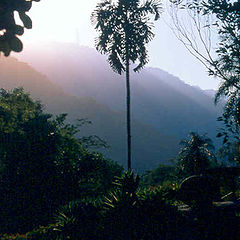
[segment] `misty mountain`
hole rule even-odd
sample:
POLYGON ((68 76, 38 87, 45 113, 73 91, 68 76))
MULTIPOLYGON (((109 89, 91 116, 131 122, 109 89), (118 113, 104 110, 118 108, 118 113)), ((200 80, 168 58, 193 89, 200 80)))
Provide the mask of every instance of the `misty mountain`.
POLYGON ((213 98, 214 98, 217 92, 216 90, 211 89, 207 89, 203 91, 205 92, 204 93, 209 96, 213 98))
MULTIPOLYGON (((126 132, 125 115, 112 110, 108 105, 98 103, 93 97, 84 97, 78 98, 67 93, 59 86, 55 83, 49 81, 47 77, 28 65, 14 58, 9 57, 7 58, 0 58, 0 88, 11 89, 21 86, 27 91, 36 99, 41 100, 45 107, 47 112, 55 114, 65 113, 69 113, 68 121, 76 124, 76 119, 87 118, 92 121, 91 125, 82 127, 80 132, 81 136, 93 135, 97 135, 107 141, 110 146, 104 153, 112 159, 126 166, 126 132)), ((132 135, 133 139, 133 167, 141 172, 145 170, 154 168, 160 163, 165 163, 177 154, 178 150, 178 138, 168 134, 164 134, 152 126, 140 122, 135 120, 132 125, 133 131, 132 135)), ((46 61, 49 56, 45 55, 46 61)), ((63 59, 58 60, 63 62, 63 59)), ((50 65, 48 70, 51 70, 50 65)), ((72 79, 70 74, 69 79, 72 79)))
MULTIPOLYGON (((185 83, 178 78, 160 69, 146 67, 139 73, 131 72, 131 82, 132 112, 133 118, 145 124, 147 124, 167 135, 173 135, 180 139, 186 136, 190 131, 197 131, 200 133, 206 133, 214 140, 217 132, 218 124, 216 120, 221 113, 221 106, 215 106, 213 102, 213 97, 199 88, 193 87, 185 83)), ((29 47, 26 47, 23 53, 17 57, 27 62, 39 71, 47 75, 50 80, 60 85, 65 91, 78 97, 92 97, 102 104, 105 104, 113 110, 120 112, 125 112, 125 80, 124 75, 119 75, 113 72, 106 61, 106 57, 99 54, 96 50, 86 47, 80 47, 76 44, 60 43, 55 43, 29 47)))

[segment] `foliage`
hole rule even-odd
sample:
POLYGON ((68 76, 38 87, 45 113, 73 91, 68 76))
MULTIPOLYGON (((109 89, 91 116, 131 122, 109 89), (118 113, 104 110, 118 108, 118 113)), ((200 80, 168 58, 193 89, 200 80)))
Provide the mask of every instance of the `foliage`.
POLYGON ((149 22, 149 15, 151 14, 155 16, 155 20, 159 20, 161 7, 159 0, 148 0, 143 3, 139 0, 119 0, 115 2, 108 0, 102 0, 96 7, 91 16, 92 23, 95 25, 95 29, 99 32, 99 36, 96 40, 96 49, 102 53, 108 55, 108 61, 112 69, 116 72, 120 74, 126 70, 127 109, 127 129, 128 163, 128 170, 131 170, 131 136, 130 95, 129 68, 130 62, 134 63, 137 61, 139 62, 133 71, 140 71, 148 61, 147 48, 144 46, 153 39, 154 35, 152 31, 152 23, 149 22))
POLYGON ((39 2, 40 0, 2 0, 0 4, 0 52, 3 52, 5 56, 9 56, 10 52, 12 51, 19 52, 22 50, 23 46, 21 40, 15 35, 21 36, 24 32, 24 28, 31 29, 32 27, 32 22, 30 18, 26 13, 27 12, 31 9, 33 1, 39 2), (23 26, 16 24, 14 17, 14 12, 18 12, 19 17, 23 24, 23 26))
POLYGON ((101 219, 102 219, 102 215, 99 208, 98 208, 92 204, 77 201, 73 201, 68 204, 59 209, 59 210, 55 217, 55 226, 54 230, 57 235, 57 239, 62 240, 68 239, 75 240, 81 239, 83 240, 100 239, 102 228, 101 219))
POLYGON ((117 178, 114 184, 118 187, 116 190, 109 193, 109 197, 106 197, 105 206, 106 209, 104 226, 105 224, 105 239, 136 239, 135 231, 137 224, 136 206, 138 199, 136 194, 138 187, 140 179, 139 177, 134 175, 132 172, 129 172, 124 174, 121 178, 117 178))
POLYGON ((235 92, 229 97, 227 102, 225 105, 224 111, 222 116, 218 118, 218 121, 223 122, 224 126, 224 128, 220 128, 217 137, 223 137, 223 144, 228 143, 234 141, 240 141, 240 114, 239 109, 240 105, 239 98, 239 94, 235 92))
MULTIPOLYGON (((216 100, 222 95, 231 96, 233 92, 232 90, 234 89, 238 92, 240 89, 239 85, 240 63, 240 43, 239 39, 240 33, 240 5, 238 0, 233 1, 227 0, 218 0, 216 1, 210 0, 204 4, 206 14, 214 14, 217 19, 218 27, 218 34, 220 38, 219 48, 216 51, 218 57, 215 62, 215 64, 219 70, 216 71, 221 71, 227 78, 219 87, 218 92, 216 96, 216 100)), ((212 73, 215 75, 217 73, 212 73)))
POLYGON ((218 48, 216 51, 218 57, 215 62, 216 65, 221 72, 224 73, 225 79, 221 84, 216 95, 216 101, 218 101, 221 96, 226 96, 228 100, 225 107, 223 117, 218 119, 225 124, 226 130, 220 132, 219 136, 224 136, 224 143, 233 135, 239 141, 239 93, 240 87, 239 85, 240 67, 240 6, 239 1, 220 0, 216 1, 211 0, 206 6, 207 12, 215 15, 218 20, 219 24, 218 30, 218 34, 221 40, 218 48))
POLYGON ((0 205, 1 214, 0 219, 1 225, 0 232, 24 232, 33 228, 41 224, 46 225, 57 207, 70 201, 77 198, 95 197, 104 193, 112 186, 111 183, 115 175, 121 175, 122 169, 119 165, 109 160, 104 159, 102 155, 88 150, 89 142, 85 142, 86 138, 78 139, 74 136, 78 131, 77 126, 65 123, 66 114, 58 116, 54 119, 52 115, 44 113, 42 105, 38 102, 33 100, 29 94, 24 93, 22 87, 9 92, 2 89, 0 93, 0 171, 0 190, 1 194, 0 205))
POLYGON ((77 188, 79 192, 79 196, 75 195, 73 199, 81 197, 82 198, 93 199, 98 198, 102 198, 112 187, 112 182, 116 176, 121 176, 123 171, 123 167, 112 161, 104 158, 102 154, 96 153, 92 153, 84 150, 81 154, 81 159, 74 166, 74 171, 75 171, 73 176, 77 177, 78 187, 73 189, 76 195, 76 190, 77 188))
POLYGON ((54 205, 57 188, 56 187, 57 182, 56 171, 54 164, 55 156, 58 152, 57 145, 59 141, 59 134, 55 122, 50 120, 51 115, 43 113, 41 104, 34 101, 29 95, 24 93, 22 89, 14 89, 11 93, 2 89, 0 93, 0 109, 1 113, 0 122, 0 153, 1 173, 0 177, 1 181, 0 188, 1 195, 5 197, 1 199, 1 227, 7 231, 16 231, 16 226, 23 231, 25 226, 33 226, 38 223, 40 217, 45 222, 47 217, 54 205), (6 219, 12 219, 6 223, 6 219), (40 204, 38 201, 42 199, 40 204))
POLYGON ((139 183, 140 179, 132 173, 127 173, 121 178, 116 181, 118 188, 115 192, 112 192, 106 202, 105 233, 106 234, 104 239, 150 239, 174 239, 172 234, 176 235, 173 231, 177 231, 178 219, 177 209, 169 204, 167 199, 168 191, 155 191, 139 190, 139 183))
POLYGON ((141 184, 144 186, 153 186, 162 185, 166 183, 171 183, 176 181, 176 171, 175 166, 167 165, 163 164, 159 164, 157 168, 153 169, 152 171, 148 171, 142 176, 142 180, 141 184))
POLYGON ((148 186, 140 189, 137 194, 139 198, 140 198, 143 200, 147 198, 151 198, 157 196, 155 195, 161 196, 162 200, 164 200, 172 205, 178 205, 178 193, 180 186, 180 184, 172 183, 165 183, 164 185, 148 186))
POLYGON ((183 219, 181 215, 178 211, 176 206, 174 206, 177 202, 176 200, 178 187, 175 185, 167 185, 165 186, 158 186, 153 188, 147 189, 143 191, 138 193, 139 199, 139 207, 138 217, 139 221, 138 230, 138 239, 176 239, 179 233, 181 224, 183 219))
POLYGON ((135 0, 119 0, 115 3, 109 0, 105 0, 98 4, 96 8, 92 14, 91 18, 96 30, 99 31, 100 35, 96 42, 96 47, 101 53, 108 54, 109 56, 108 60, 113 70, 120 74, 124 71, 128 60, 134 62, 139 60, 139 65, 133 70, 137 71, 141 69, 148 61, 145 45, 151 41, 154 36, 151 30, 152 26, 148 17, 149 14, 154 14, 157 21, 160 16, 160 5, 159 1, 147 1, 143 4, 135 0))
POLYGON ((189 140, 184 140, 179 144, 183 145, 183 147, 179 153, 179 154, 176 160, 177 162, 177 168, 178 174, 180 177, 184 177, 201 173, 212 165, 217 163, 216 162, 215 156, 213 153, 214 147, 211 140, 204 135, 200 135, 192 131, 189 135, 189 140))
POLYGON ((54 231, 55 225, 51 224, 46 227, 41 226, 39 227, 38 228, 26 233, 27 234, 18 234, 20 233, 14 234, 4 234, 0 235, 0 239, 3 240, 47 240, 56 240, 56 235, 54 231))
MULTIPOLYGON (((176 9, 186 11, 189 15, 189 21, 193 21, 193 27, 196 31, 199 42, 198 44, 195 39, 194 41, 195 35, 191 35, 193 31, 187 31, 184 29, 184 25, 176 24, 176 29, 180 35, 180 39, 191 53, 206 66, 209 71, 209 74, 219 77, 222 81, 216 96, 216 100, 217 102, 222 95, 231 96, 233 92, 240 90, 239 83, 239 71, 240 67, 239 65, 240 59, 239 48, 240 50, 239 35, 240 27, 239 23, 240 17, 239 0, 203 0, 197 1, 193 0, 189 1, 179 1, 171 0, 172 5, 171 6, 176 9), (218 43, 214 50, 215 54, 212 53, 213 44, 211 35, 214 35, 214 31, 217 33, 218 43), (202 43, 203 47, 197 46, 202 43)), ((176 19, 178 17, 175 12, 174 20, 181 22, 180 17, 176 19)))
POLYGON ((239 83, 240 65, 240 10, 240 5, 239 0, 213 0, 187 1, 179 1, 171 0, 173 9, 184 10, 189 14, 189 21, 193 21, 192 30, 186 30, 184 24, 180 24, 181 20, 176 11, 173 17, 178 36, 185 46, 196 58, 202 62, 209 71, 209 74, 219 78, 221 81, 215 99, 216 104, 223 95, 227 101, 226 105, 225 105, 223 117, 219 118, 225 125, 226 128, 221 130, 218 136, 220 137, 224 136, 224 143, 226 143, 232 134, 239 137, 239 93, 240 87, 239 83), (215 40, 219 39, 215 48, 214 45, 212 40, 215 40), (193 28, 196 32, 196 37, 193 33, 193 28), (217 38, 213 35, 217 34, 217 38))
POLYGON ((228 142, 221 147, 218 151, 218 154, 220 158, 224 161, 225 161, 225 164, 231 166, 237 165, 238 167, 240 164, 240 157, 239 159, 240 153, 240 146, 239 141, 236 141, 232 142, 228 142))

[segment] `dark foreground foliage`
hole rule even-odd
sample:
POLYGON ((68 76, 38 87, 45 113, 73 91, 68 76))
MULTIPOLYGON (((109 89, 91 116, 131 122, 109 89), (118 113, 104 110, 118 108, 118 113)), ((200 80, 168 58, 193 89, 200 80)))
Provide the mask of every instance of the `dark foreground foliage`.
POLYGON ((78 198, 93 197, 100 196, 108 191, 115 176, 120 176, 122 172, 122 168, 117 163, 104 159, 102 155, 89 151, 86 138, 84 140, 74 137, 79 130, 76 126, 65 123, 66 114, 53 118, 52 115, 44 113, 42 105, 38 102, 34 100, 20 88, 8 92, 2 89, 0 93, 0 194, 0 232, 6 232, 11 233, 28 231, 41 225, 47 225, 58 207, 78 198))
POLYGON ((240 239, 240 221, 239 216, 233 211, 212 206, 200 209, 194 208, 188 211, 179 211, 174 205, 172 194, 176 189, 172 187, 167 189, 162 187, 154 188, 150 188, 143 190, 138 189, 139 179, 131 173, 127 173, 122 177, 117 179, 115 183, 118 187, 108 195, 108 197, 101 201, 72 201, 60 208, 56 214, 53 222, 46 227, 40 227, 25 234, 7 235, 1 235, 2 240, 63 240, 67 239, 76 240, 90 240, 94 239, 99 240, 133 240, 137 239, 142 240, 149 239, 156 240, 163 239, 196 240, 205 239, 216 240, 214 239, 224 240, 231 239, 236 240, 240 239))
MULTIPOLYGON (((79 131, 77 127, 66 123, 66 114, 55 117, 49 114, 44 113, 42 105, 34 100, 20 88, 9 92, 1 90, 0 97, 0 200, 0 239, 5 240, 93 240, 157 240, 161 239, 172 240, 177 239, 181 240, 216 239, 239 239, 239 212, 213 207, 210 202, 208 207, 192 204, 192 209, 185 211, 180 210, 179 185, 173 183, 175 179, 175 167, 160 166, 155 170, 146 174, 142 179, 131 172, 122 175, 123 169, 116 163, 105 159, 101 154, 90 151, 91 144, 96 145, 92 138, 75 138, 79 131)), ((204 196, 207 188, 202 187, 204 196)))

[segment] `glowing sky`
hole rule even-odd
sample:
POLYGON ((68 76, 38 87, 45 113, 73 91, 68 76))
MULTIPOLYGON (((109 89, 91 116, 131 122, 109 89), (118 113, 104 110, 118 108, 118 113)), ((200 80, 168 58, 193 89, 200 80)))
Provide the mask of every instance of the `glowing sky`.
MULTIPOLYGON (((30 42, 54 41, 71 42, 76 42, 78 38, 79 44, 94 47, 94 38, 97 36, 90 22, 90 15, 99 0, 42 0, 38 3, 34 2, 33 6, 29 13, 33 21, 33 30, 27 30, 22 38, 25 46, 30 42)), ((212 78, 209 78, 205 68, 193 57, 192 57, 182 45, 175 37, 164 21, 164 14, 163 17, 156 25, 154 31, 156 35, 155 39, 148 46, 150 58, 149 66, 158 67, 174 75, 179 77, 184 81, 192 85, 197 85, 204 89, 217 88, 218 81, 212 78)))

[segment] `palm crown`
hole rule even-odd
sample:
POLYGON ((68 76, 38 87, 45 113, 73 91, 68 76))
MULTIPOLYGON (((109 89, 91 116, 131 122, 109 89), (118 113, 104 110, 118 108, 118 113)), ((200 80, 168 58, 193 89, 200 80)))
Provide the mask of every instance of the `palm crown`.
POLYGON ((196 174, 200 174, 201 173, 205 170, 210 167, 211 164, 215 163, 215 157, 213 153, 214 149, 213 145, 212 140, 204 135, 200 135, 194 132, 190 132, 189 137, 190 135, 190 139, 181 141, 181 145, 183 145, 184 146, 179 153, 178 159, 178 163, 177 163, 180 173, 188 175, 196 174))
POLYGON ((161 7, 159 1, 153 0, 148 0, 142 4, 140 0, 118 0, 117 2, 109 0, 105 0, 98 4, 91 16, 91 20, 94 25, 96 30, 100 32, 100 36, 96 40, 96 47, 98 51, 104 54, 108 54, 108 60, 113 70, 120 74, 125 71, 125 67, 128 61, 134 62, 139 61, 138 65, 134 68, 134 72, 140 70, 148 61, 147 48, 146 50, 145 44, 149 43, 153 38, 154 34, 151 30, 153 25, 150 20, 149 13, 155 16, 155 20, 159 19, 161 7))

